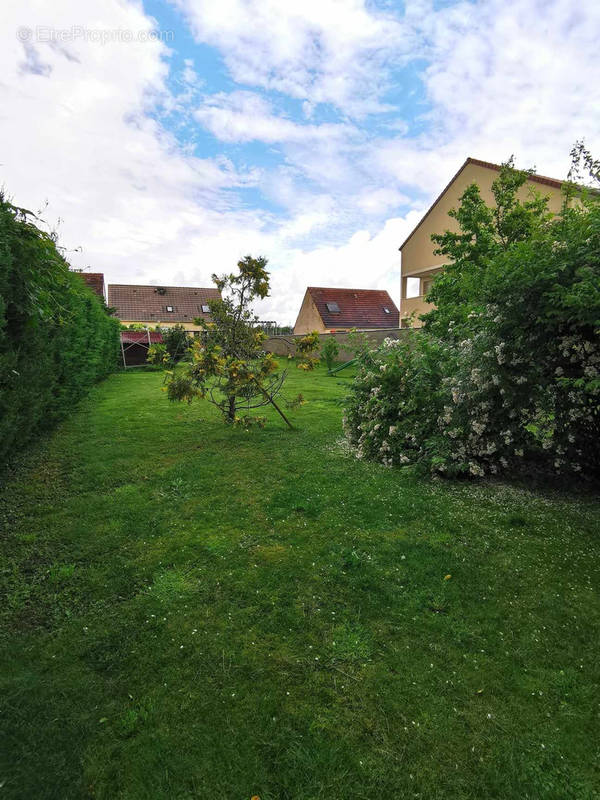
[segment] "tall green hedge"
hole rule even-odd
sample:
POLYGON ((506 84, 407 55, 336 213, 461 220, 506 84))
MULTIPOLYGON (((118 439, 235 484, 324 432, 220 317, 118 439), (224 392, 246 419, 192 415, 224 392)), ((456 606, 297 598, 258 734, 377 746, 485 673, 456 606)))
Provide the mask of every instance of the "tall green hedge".
POLYGON ((67 263, 58 250, 54 238, 41 230, 32 221, 33 215, 10 204, 0 194, 0 472, 15 452, 42 431, 50 428, 67 415, 92 384, 109 373, 117 364, 119 341, 119 322, 109 316, 103 303, 84 283, 79 275, 70 271, 67 263))

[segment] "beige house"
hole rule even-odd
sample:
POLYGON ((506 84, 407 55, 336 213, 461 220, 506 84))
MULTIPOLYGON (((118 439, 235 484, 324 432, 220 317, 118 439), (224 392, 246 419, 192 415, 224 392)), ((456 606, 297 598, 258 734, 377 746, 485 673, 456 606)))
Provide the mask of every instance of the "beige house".
MULTIPOLYGON (((491 207, 493 203, 492 185, 500 169, 499 165, 467 157, 463 165, 426 213, 419 223, 400 247, 401 261, 400 327, 421 326, 418 317, 434 307, 424 301, 433 279, 446 262, 443 256, 434 255, 435 246, 430 235, 443 233, 447 229, 458 230, 457 222, 447 214, 450 210, 459 206, 459 199, 467 187, 474 183, 479 186, 482 198, 491 207)), ((524 200, 532 189, 549 198, 549 209, 556 214, 560 211, 562 181, 533 174, 520 191, 520 197, 524 200)))
POLYGON ((320 287, 308 287, 305 294, 294 328, 294 334, 306 334, 313 331, 321 333, 346 331, 354 329, 365 330, 399 328, 399 311, 386 290, 324 288, 320 287))
POLYGON ((161 327, 166 328, 177 324, 192 332, 199 332, 202 328, 194 323, 194 319, 199 318, 210 320, 209 301, 221 298, 219 290, 214 288, 109 284, 108 289, 108 306, 116 309, 115 314, 123 325, 137 324, 150 328, 161 327))

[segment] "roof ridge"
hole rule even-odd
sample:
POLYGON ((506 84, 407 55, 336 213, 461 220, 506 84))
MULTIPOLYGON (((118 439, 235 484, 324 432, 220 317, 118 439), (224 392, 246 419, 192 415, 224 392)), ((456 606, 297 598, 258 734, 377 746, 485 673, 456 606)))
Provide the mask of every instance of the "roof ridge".
MULTIPOLYGON (((419 221, 399 247, 400 251, 412 237, 449 188, 469 164, 480 166, 496 171, 500 171, 502 165, 474 158, 469 156, 435 199, 429 206, 419 221)), ((561 188, 566 181, 562 181, 535 173, 531 173, 528 177, 528 180, 557 188, 561 188)))
POLYGON ((326 287, 308 286, 307 290, 337 291, 364 292, 384 292, 389 294, 387 289, 364 289, 341 287, 326 287))
POLYGON ((211 291, 220 291, 214 286, 181 286, 165 284, 133 284, 111 283, 107 286, 118 287, 129 287, 153 289, 163 288, 170 289, 181 289, 188 290, 201 289, 204 291, 210 290, 211 291))

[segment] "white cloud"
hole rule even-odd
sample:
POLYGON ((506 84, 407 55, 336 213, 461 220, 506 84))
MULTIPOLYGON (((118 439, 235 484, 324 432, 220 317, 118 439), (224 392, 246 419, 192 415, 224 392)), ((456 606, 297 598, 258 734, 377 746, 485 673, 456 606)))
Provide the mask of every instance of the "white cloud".
POLYGON ((304 0, 298 3, 287 0, 227 0, 217 3, 212 0, 175 0, 186 16, 198 41, 218 47, 223 54, 227 67, 237 83, 257 86, 281 92, 311 103, 330 103, 350 114, 362 114, 384 109, 378 98, 386 86, 386 73, 380 67, 392 58, 398 59, 410 50, 411 29, 403 25, 393 13, 376 9, 361 0, 304 0))
POLYGON ((285 117, 276 115, 273 111, 271 104, 262 96, 248 91, 236 91, 228 94, 223 92, 207 96, 202 104, 194 113, 195 118, 215 136, 223 142, 249 142, 255 140, 270 144, 287 142, 309 144, 315 141, 333 141, 353 134, 351 126, 344 124, 327 124, 315 125, 299 124, 285 117))
POLYGON ((243 210, 234 190, 257 182, 258 171, 239 171, 225 158, 201 159, 182 152, 174 138, 150 115, 169 95, 165 85, 168 49, 158 41, 137 41, 137 31, 150 32, 153 23, 138 6, 116 2, 87 2, 84 7, 64 1, 49 8, 40 1, 13 9, 13 18, 4 22, 10 34, 0 52, 2 104, 0 138, 3 186, 19 203, 35 210, 49 203, 44 215, 52 225, 61 217, 60 236, 69 250, 82 245, 83 253, 70 253, 74 263, 106 271, 109 280, 136 280, 202 265, 198 272, 206 282, 214 268, 202 258, 201 236, 235 232, 232 238, 261 228, 260 214, 243 210), (37 41, 35 29, 41 19, 57 31, 68 31, 76 24, 86 31, 132 31, 134 41, 91 42, 82 34, 54 48, 48 41, 37 41), (24 50, 14 31, 26 25, 34 31, 28 45, 47 69, 23 69, 24 50))
POLYGON ((600 4, 587 0, 575 4, 567 0, 508 0, 490 0, 475 3, 462 3, 420 16, 421 35, 428 46, 425 54, 429 62, 422 75, 430 106, 427 131, 416 139, 401 137, 381 142, 372 154, 371 168, 378 172, 391 171, 400 182, 421 186, 431 196, 440 190, 468 155, 498 163, 514 153, 521 167, 535 166, 540 173, 563 178, 568 170, 568 153, 575 140, 583 136, 597 153, 600 149, 600 61, 595 57, 600 31, 600 4))

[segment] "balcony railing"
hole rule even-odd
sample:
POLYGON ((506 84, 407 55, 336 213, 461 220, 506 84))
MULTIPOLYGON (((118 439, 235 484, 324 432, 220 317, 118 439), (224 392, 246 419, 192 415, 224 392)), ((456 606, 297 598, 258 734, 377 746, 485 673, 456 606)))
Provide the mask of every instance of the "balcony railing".
POLYGON ((413 319, 413 327, 420 327, 422 323, 418 319, 419 316, 426 313, 432 309, 434 305, 425 301, 425 296, 423 295, 409 298, 402 298, 401 303, 400 314, 401 320, 414 314, 413 319))

